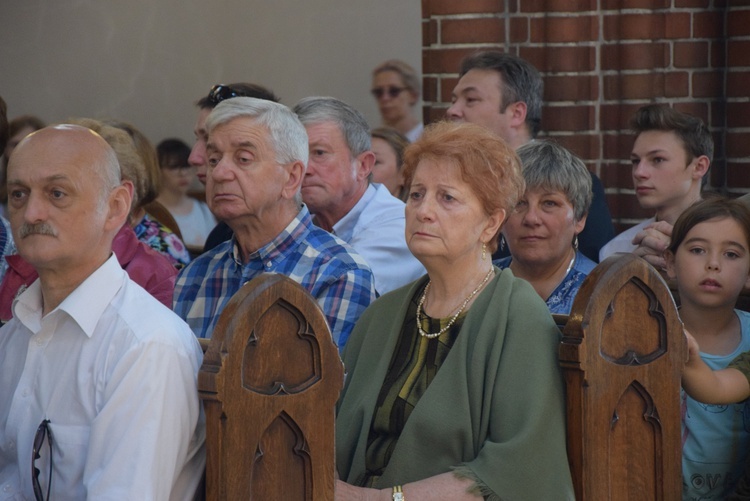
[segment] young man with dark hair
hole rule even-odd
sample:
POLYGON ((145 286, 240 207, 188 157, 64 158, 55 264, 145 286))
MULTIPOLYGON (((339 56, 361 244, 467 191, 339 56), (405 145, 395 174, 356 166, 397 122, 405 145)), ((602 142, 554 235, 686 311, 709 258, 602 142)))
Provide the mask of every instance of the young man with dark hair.
POLYGON ((702 120, 689 114, 683 113, 663 104, 650 104, 639 109, 631 121, 631 128, 636 134, 631 156, 633 182, 639 204, 645 209, 654 210, 654 216, 620 234, 603 247, 600 253, 601 260, 617 252, 632 252, 642 257, 659 269, 664 269, 666 263, 662 254, 669 244, 672 227, 681 213, 691 205, 701 199, 701 188, 712 159, 714 146, 712 137, 702 120))

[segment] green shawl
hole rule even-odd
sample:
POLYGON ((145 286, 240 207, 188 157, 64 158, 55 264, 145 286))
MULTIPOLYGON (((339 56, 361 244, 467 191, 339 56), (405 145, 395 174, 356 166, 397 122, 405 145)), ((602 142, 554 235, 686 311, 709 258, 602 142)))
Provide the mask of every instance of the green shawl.
MULTIPOLYGON (((486 488, 504 500, 553 500, 574 499, 565 446, 565 416, 563 386, 557 358, 559 333, 545 304, 527 282, 515 278, 510 270, 497 271, 497 275, 477 298, 469 311, 457 340, 441 368, 407 421, 387 467, 375 486, 380 488, 417 481, 458 468, 474 477, 486 495, 486 488)), ((375 404, 410 301, 425 278, 381 297, 366 310, 354 328, 343 354, 347 377, 337 408, 336 437, 337 468, 341 479, 352 482, 364 472, 366 443, 375 404)))

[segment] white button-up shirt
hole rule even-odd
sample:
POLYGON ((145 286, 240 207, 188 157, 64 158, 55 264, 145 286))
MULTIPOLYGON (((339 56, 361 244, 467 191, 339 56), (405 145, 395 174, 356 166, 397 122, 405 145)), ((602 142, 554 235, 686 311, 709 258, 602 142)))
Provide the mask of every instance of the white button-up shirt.
MULTIPOLYGON (((195 380, 203 357, 195 336, 183 321, 128 278, 113 255, 54 310, 42 318, 41 287, 38 279, 14 303, 14 318, 0 330, 0 499, 33 499, 31 458, 34 435, 43 418, 51 420, 53 468, 50 497, 55 500, 109 499, 126 500, 190 499, 203 472, 205 427, 195 380)), ((42 489, 46 494, 49 475, 49 447, 45 442, 36 464, 42 489)))
POLYGON ((363 257, 372 270, 377 294, 382 295, 411 282, 427 273, 421 263, 415 258, 407 247, 405 233, 405 203, 393 196, 384 185, 373 183, 367 189, 361 198, 347 214, 333 226, 333 233, 350 245, 363 257))

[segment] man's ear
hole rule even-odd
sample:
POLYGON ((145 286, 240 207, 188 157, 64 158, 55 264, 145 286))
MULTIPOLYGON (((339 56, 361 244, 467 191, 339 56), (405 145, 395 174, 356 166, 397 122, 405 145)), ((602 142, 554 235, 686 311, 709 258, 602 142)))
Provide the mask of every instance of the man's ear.
MULTIPOLYGON (((509 105, 508 108, 510 108, 511 114, 511 124, 515 127, 519 127, 524 125, 526 120, 527 112, 527 106, 525 102, 519 101, 509 105)), ((506 108, 506 112, 508 111, 506 108)))
POLYGON ((371 173, 374 166, 375 160, 375 154, 369 150, 364 152, 357 156, 356 161, 356 176, 358 180, 367 179, 371 173))
POLYGON ((707 172, 710 165, 710 160, 706 155, 702 155, 692 161, 695 165, 694 172, 694 177, 697 179, 701 179, 707 172))
POLYGON ((123 226, 128 219, 130 212, 132 202, 133 184, 131 181, 122 181, 121 184, 112 189, 108 197, 107 204, 108 213, 105 224, 105 231, 113 230, 117 231, 123 226))
POLYGON ((282 189, 282 198, 291 199, 299 192, 305 173, 305 164, 299 160, 285 166, 287 173, 287 178, 282 189))

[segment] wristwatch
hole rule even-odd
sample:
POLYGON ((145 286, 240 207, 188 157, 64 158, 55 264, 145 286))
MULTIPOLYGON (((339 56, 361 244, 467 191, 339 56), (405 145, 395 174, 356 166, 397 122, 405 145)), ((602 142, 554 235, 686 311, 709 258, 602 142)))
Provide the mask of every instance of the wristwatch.
POLYGON ((406 501, 401 485, 398 485, 393 487, 392 498, 393 501, 406 501))

